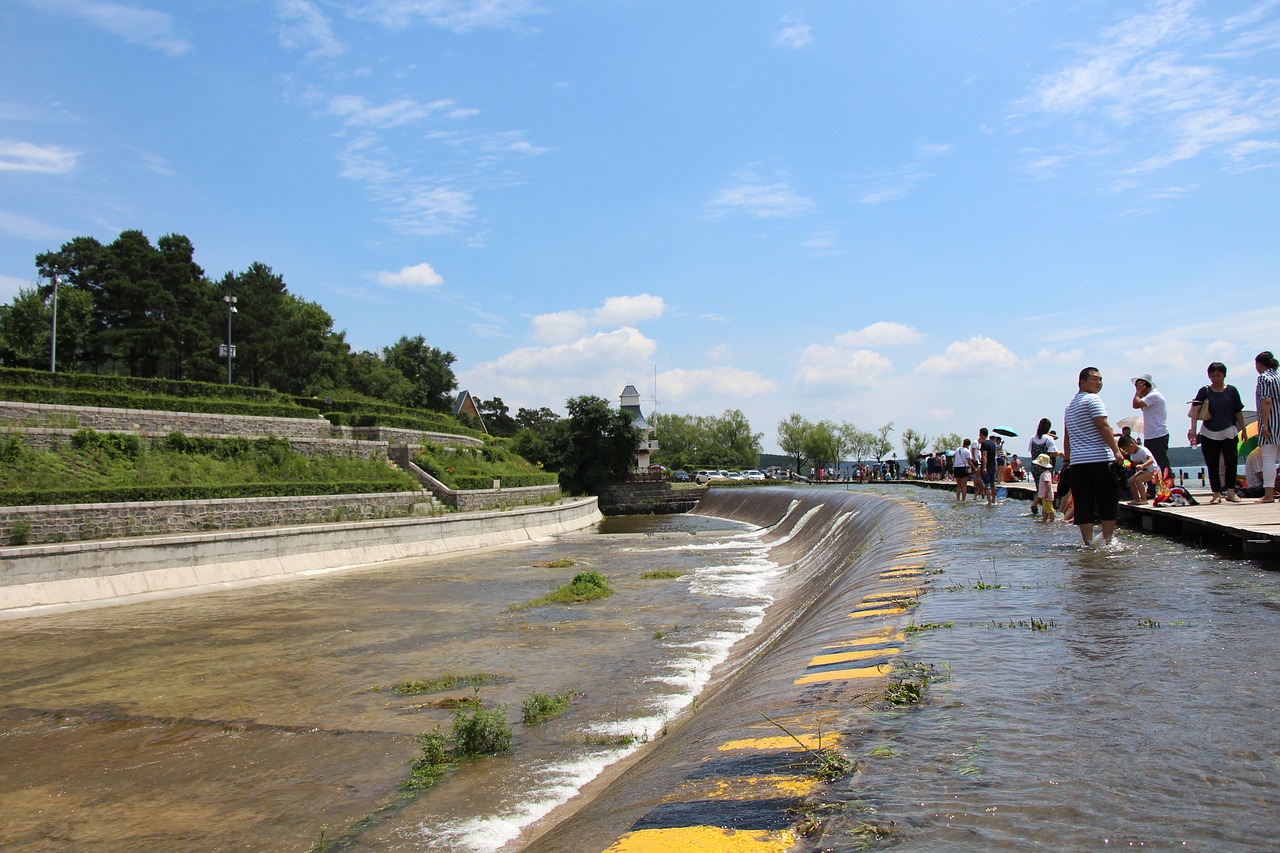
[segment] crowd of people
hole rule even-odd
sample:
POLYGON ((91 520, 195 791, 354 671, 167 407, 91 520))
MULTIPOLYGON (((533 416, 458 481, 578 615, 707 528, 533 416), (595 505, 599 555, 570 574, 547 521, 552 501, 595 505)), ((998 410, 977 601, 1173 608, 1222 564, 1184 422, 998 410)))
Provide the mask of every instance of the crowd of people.
MULTIPOLYGON (((1112 541, 1120 502, 1127 492, 1128 505, 1139 506, 1183 491, 1175 485, 1169 461, 1169 404, 1149 373, 1133 377, 1132 407, 1142 415, 1141 439, 1126 426, 1117 435, 1101 397, 1103 378, 1097 367, 1087 367, 1079 372, 1077 392, 1065 409, 1061 444, 1049 418, 1042 418, 1028 444, 1032 482, 1037 490, 1030 514, 1052 522, 1061 511, 1064 520, 1075 523, 1086 546, 1093 543, 1095 527, 1100 528, 1103 543, 1112 541)), ((1243 496, 1264 504, 1275 503, 1280 445, 1280 379, 1276 357, 1268 350, 1255 357, 1257 377, 1254 398, 1257 416, 1257 447, 1246 457, 1244 487, 1238 485, 1239 447, 1248 427, 1243 397, 1238 389, 1226 382, 1227 367, 1219 361, 1207 366, 1208 381, 1189 402, 1189 443, 1202 449, 1212 494, 1209 504, 1240 503, 1243 496)), ((1002 438, 983 427, 976 439, 965 438, 953 453, 936 453, 925 459, 924 474, 927 479, 954 477, 956 500, 967 501, 971 483, 975 499, 994 505, 998 483, 1026 480, 1026 472, 1015 454, 1006 455, 1002 438)))

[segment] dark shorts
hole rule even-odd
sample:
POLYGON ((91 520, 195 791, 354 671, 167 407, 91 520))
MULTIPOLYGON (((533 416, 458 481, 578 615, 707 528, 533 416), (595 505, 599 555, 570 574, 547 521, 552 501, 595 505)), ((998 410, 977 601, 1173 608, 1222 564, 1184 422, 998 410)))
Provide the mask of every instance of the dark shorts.
POLYGON ((1070 491, 1073 498, 1076 524, 1090 524, 1100 521, 1115 521, 1118 515, 1119 483, 1111 463, 1107 462, 1071 464, 1070 491))
POLYGON ((956 479, 968 476, 969 471, 967 467, 959 466, 954 469, 954 475, 956 479))
POLYGON ((988 487, 994 487, 995 481, 995 469, 988 468, 983 471, 982 479, 988 487))

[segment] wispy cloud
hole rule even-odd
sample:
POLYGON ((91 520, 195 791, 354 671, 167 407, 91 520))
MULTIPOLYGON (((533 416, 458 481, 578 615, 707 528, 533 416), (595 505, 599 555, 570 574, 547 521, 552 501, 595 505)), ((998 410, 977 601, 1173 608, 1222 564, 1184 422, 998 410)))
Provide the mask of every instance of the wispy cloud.
POLYGON ((811 26, 791 17, 783 17, 781 22, 783 26, 775 35, 774 45, 792 49, 801 49, 814 43, 811 26))
POLYGON ((1076 57, 1060 69, 1041 76, 1021 105, 1032 114, 1074 121, 1073 136, 1089 143, 1065 154, 1060 150, 1032 153, 1032 159, 1044 162, 1056 155, 1077 157, 1116 152, 1116 173, 1141 176, 1211 153, 1220 153, 1236 163, 1258 157, 1277 159, 1272 143, 1280 124, 1280 79, 1257 75, 1255 67, 1242 62, 1260 51, 1273 51, 1280 45, 1275 2, 1254 6, 1253 13, 1215 21, 1209 17, 1218 7, 1189 0, 1167 0, 1153 4, 1148 12, 1128 18, 1100 32, 1091 43, 1078 48, 1076 57))
POLYGON ((308 58, 338 56, 346 52, 347 48, 335 34, 328 18, 316 5, 308 0, 278 0, 276 4, 276 16, 280 23, 278 33, 281 45, 287 49, 303 50, 308 58))
POLYGON ((189 51, 193 45, 179 33, 172 16, 168 13, 145 8, 100 0, 27 0, 28 5, 43 11, 71 17, 109 33, 129 43, 141 45, 172 56, 179 56, 189 51))
POLYGON ((920 142, 916 144, 915 157, 911 160, 894 170, 864 177, 858 181, 855 189, 857 201, 862 204, 875 205, 898 200, 907 196, 917 184, 934 175, 925 167, 928 161, 950 154, 951 148, 949 144, 920 142))
MULTIPOLYGON (((411 98, 398 98, 376 104, 361 95, 337 95, 328 100, 328 114, 341 118, 346 125, 354 127, 370 127, 380 129, 387 129, 421 122, 439 116, 447 116, 457 106, 453 100, 445 99, 425 103, 411 98)), ((474 111, 466 114, 473 115, 474 111)))
POLYGON ((718 217, 733 213, 743 213, 756 218, 786 218, 800 216, 816 208, 813 200, 797 193, 790 185, 785 175, 770 181, 763 178, 752 168, 746 167, 734 173, 730 185, 718 191, 707 203, 707 208, 711 216, 718 217))
POLYGON ((440 286, 445 279, 428 263, 424 262, 419 264, 403 267, 397 272, 379 272, 377 276, 379 283, 392 287, 417 288, 426 288, 440 286))
POLYGON ((373 21, 391 29, 400 30, 419 23, 463 33, 480 28, 511 28, 519 25, 527 18, 542 13, 542 9, 530 0, 372 0, 356 7, 351 14, 360 18, 373 21))
POLYGON ((49 174, 64 174, 74 170, 79 153, 55 146, 41 146, 30 143, 7 139, 0 139, 0 171, 31 172, 49 174))

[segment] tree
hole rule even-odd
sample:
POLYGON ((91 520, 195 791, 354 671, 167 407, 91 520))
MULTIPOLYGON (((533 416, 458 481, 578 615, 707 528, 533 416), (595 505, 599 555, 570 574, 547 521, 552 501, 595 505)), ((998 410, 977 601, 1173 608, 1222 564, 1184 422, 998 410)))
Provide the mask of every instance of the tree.
POLYGON ((940 452, 953 451, 962 445, 963 438, 957 433, 948 433, 939 436, 933 440, 932 449, 936 452, 940 452))
POLYGON ((726 464, 737 467, 754 467, 758 465, 762 446, 763 433, 753 433, 749 422, 742 410, 734 409, 725 411, 722 416, 714 421, 711 431, 716 447, 727 454, 726 464))
POLYGON ((545 434, 560 420, 560 416, 546 406, 538 409, 532 409, 521 407, 518 411, 515 418, 517 425, 522 429, 528 429, 545 434))
POLYGON ((697 419, 691 416, 663 413, 655 413, 650 419, 655 431, 655 435, 659 448, 654 454, 655 463, 662 464, 674 469, 684 469, 700 467, 704 445, 704 432, 700 427, 697 419))
POLYGON ((477 409, 482 417, 490 435, 498 437, 510 437, 515 435, 519 428, 515 419, 510 415, 508 407, 499 396, 494 398, 477 402, 477 409))
POLYGON ((605 485, 628 477, 635 467, 635 452, 642 434, 634 424, 629 414, 596 396, 580 396, 566 401, 569 414, 564 427, 551 431, 552 453, 558 466, 561 488, 571 494, 599 494, 605 485))
POLYGON ((806 459, 805 448, 808 435, 814 425, 797 413, 793 413, 777 424, 777 440, 780 448, 784 454, 795 460, 794 470, 800 472, 806 459))
POLYGON ((406 399, 398 400, 399 404, 407 407, 446 412, 451 408, 453 391, 458 387, 451 365, 457 360, 454 355, 426 344, 422 335, 411 337, 403 337, 385 350, 383 358, 386 365, 398 371, 410 382, 411 390, 406 399))
POLYGON ((815 424, 807 431, 804 447, 804 455, 813 466, 815 474, 821 469, 826 469, 838 466, 842 440, 839 435, 841 427, 832 421, 824 419, 815 424))
POLYGON ((873 435, 870 447, 870 451, 877 461, 880 461, 884 455, 890 453, 894 447, 888 437, 889 433, 893 430, 893 422, 891 421, 879 427, 873 435))
POLYGON ((911 428, 906 428, 900 438, 901 445, 903 449, 905 458, 909 464, 914 464, 917 459, 924 454, 929 442, 929 436, 917 433, 911 428))
POLYGON ((841 428, 845 435, 847 449, 852 459, 860 463, 864 462, 872 453, 873 444, 875 437, 872 433, 861 429, 850 423, 843 423, 841 428))
MULTIPOLYGON (((51 351, 50 341, 52 317, 52 301, 43 297, 39 288, 21 288, 11 304, 0 306, 0 365, 44 370, 49 368, 51 351)), ((92 298, 87 292, 70 288, 59 288, 58 300, 57 357, 57 371, 77 371, 85 369, 87 341, 92 321, 92 298)))

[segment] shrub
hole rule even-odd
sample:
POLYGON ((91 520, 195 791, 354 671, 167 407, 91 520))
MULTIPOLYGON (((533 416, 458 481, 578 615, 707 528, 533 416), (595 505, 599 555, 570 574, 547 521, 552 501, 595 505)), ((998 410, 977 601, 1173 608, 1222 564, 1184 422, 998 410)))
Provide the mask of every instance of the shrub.
POLYGON ((522 724, 528 726, 543 722, 551 717, 562 713, 566 710, 575 691, 569 690, 562 695, 554 694, 533 693, 522 702, 522 724))
POLYGON ((453 726, 453 736, 456 749, 461 756, 489 755, 511 751, 513 739, 512 728, 505 715, 505 705, 490 709, 478 706, 472 709, 461 708, 456 711, 453 726))

